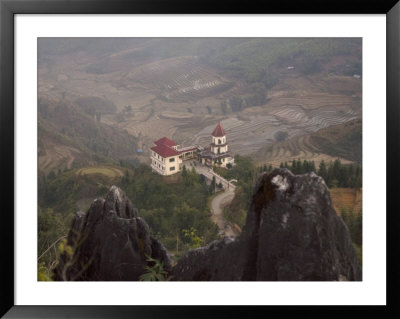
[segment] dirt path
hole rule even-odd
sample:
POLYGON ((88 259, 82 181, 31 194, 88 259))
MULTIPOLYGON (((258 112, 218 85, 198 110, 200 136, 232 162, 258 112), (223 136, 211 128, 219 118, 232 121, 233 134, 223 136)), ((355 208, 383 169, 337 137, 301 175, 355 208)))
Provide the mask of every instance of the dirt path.
POLYGON ((212 200, 211 205, 212 221, 218 225, 220 232, 223 236, 236 236, 237 234, 231 225, 224 219, 223 212, 223 208, 231 202, 234 196, 234 190, 228 190, 218 195, 212 200))

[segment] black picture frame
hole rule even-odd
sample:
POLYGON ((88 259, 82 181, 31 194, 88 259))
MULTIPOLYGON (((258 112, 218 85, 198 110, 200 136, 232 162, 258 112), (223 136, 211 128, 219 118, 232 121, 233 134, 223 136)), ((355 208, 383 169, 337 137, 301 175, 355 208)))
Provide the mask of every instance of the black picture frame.
POLYGON ((399 273, 396 246, 399 241, 398 205, 396 184, 399 179, 398 168, 399 159, 400 114, 399 53, 400 33, 400 3, 396 0, 326 0, 258 2, 254 1, 238 2, 219 2, 207 0, 198 2, 175 0, 170 1, 156 0, 55 0, 49 1, 31 0, 0 0, 1 63, 0 86, 0 179, 2 187, 0 205, 1 281, 0 314, 6 318, 171 318, 237 317, 258 316, 258 312, 264 317, 300 317, 321 316, 335 318, 357 317, 367 315, 377 318, 391 318, 400 317, 398 302, 399 273), (298 14, 302 13, 315 14, 386 14, 387 22, 387 100, 386 139, 387 153, 386 172, 377 169, 377 174, 386 174, 387 178, 387 306, 242 306, 238 307, 216 306, 16 306, 14 302, 14 172, 14 15, 19 14, 122 14, 120 13, 151 14, 237 14, 298 14))

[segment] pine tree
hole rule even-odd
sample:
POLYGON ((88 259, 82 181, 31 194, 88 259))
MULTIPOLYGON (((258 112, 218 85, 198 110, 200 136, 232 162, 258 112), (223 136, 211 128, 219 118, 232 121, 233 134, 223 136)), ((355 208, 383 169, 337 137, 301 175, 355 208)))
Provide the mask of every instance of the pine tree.
POLYGON ((325 163, 323 159, 320 163, 318 173, 318 175, 322 177, 325 181, 326 182, 327 182, 328 174, 327 168, 325 163))

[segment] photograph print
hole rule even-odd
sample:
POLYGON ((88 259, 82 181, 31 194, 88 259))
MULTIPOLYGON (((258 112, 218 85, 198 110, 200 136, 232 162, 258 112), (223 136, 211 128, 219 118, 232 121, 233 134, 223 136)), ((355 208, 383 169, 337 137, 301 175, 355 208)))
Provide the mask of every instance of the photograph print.
POLYGON ((362 281, 362 38, 168 38, 38 38, 37 86, 38 178, 37 281, 362 281))

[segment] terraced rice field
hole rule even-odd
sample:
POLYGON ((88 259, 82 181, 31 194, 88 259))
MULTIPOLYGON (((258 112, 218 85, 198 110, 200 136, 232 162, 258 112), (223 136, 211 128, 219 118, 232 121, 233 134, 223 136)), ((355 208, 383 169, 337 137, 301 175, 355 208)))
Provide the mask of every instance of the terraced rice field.
POLYGON ((38 156, 38 164, 41 170, 46 171, 50 171, 54 169, 64 168, 71 169, 72 165, 75 160, 79 156, 81 152, 77 149, 73 147, 62 145, 57 145, 49 143, 47 144, 45 150, 45 154, 38 156))
POLYGON ((98 174, 103 175, 110 178, 121 177, 123 176, 123 172, 117 168, 105 166, 100 166, 96 167, 88 167, 80 169, 75 173, 80 176, 98 174))
POLYGON ((271 105, 278 106, 293 106, 295 107, 300 106, 306 109, 319 109, 322 105, 327 108, 333 108, 338 109, 343 108, 348 108, 355 104, 356 99, 350 96, 344 95, 340 95, 324 93, 305 92, 301 91, 299 92, 293 91, 292 94, 287 94, 278 98, 274 98, 273 92, 272 95, 271 105))
POLYGON ((317 108, 311 110, 307 110, 302 107, 288 106, 283 109, 273 113, 275 117, 276 117, 283 122, 289 124, 293 127, 299 126, 303 130, 305 130, 310 132, 333 125, 340 124, 360 117, 361 116, 349 108, 347 111, 340 111, 332 109, 327 108, 326 106, 317 108))
POLYGON ((161 96, 167 100, 180 101, 191 101, 209 96, 228 89, 234 84, 225 80, 212 70, 199 64, 197 57, 178 57, 155 62, 144 65, 133 70, 127 77, 127 81, 134 81, 153 88, 156 88, 161 91, 161 96))
MULTIPOLYGON (((267 115, 257 116, 251 115, 245 120, 233 117, 220 121, 225 129, 230 149, 234 154, 247 155, 257 152, 261 148, 275 143, 275 134, 279 131, 287 131, 290 137, 300 136, 296 141, 288 143, 285 148, 279 147, 273 148, 268 156, 269 161, 292 157, 306 159, 312 158, 320 151, 310 141, 309 137, 303 135, 314 132, 320 129, 334 125, 344 123, 360 117, 356 112, 350 109, 346 111, 337 111, 325 108, 307 110, 302 107, 290 106, 274 111, 267 115)), ((198 144, 205 146, 210 143, 210 135, 216 123, 206 127, 196 134, 188 143, 198 144)))

